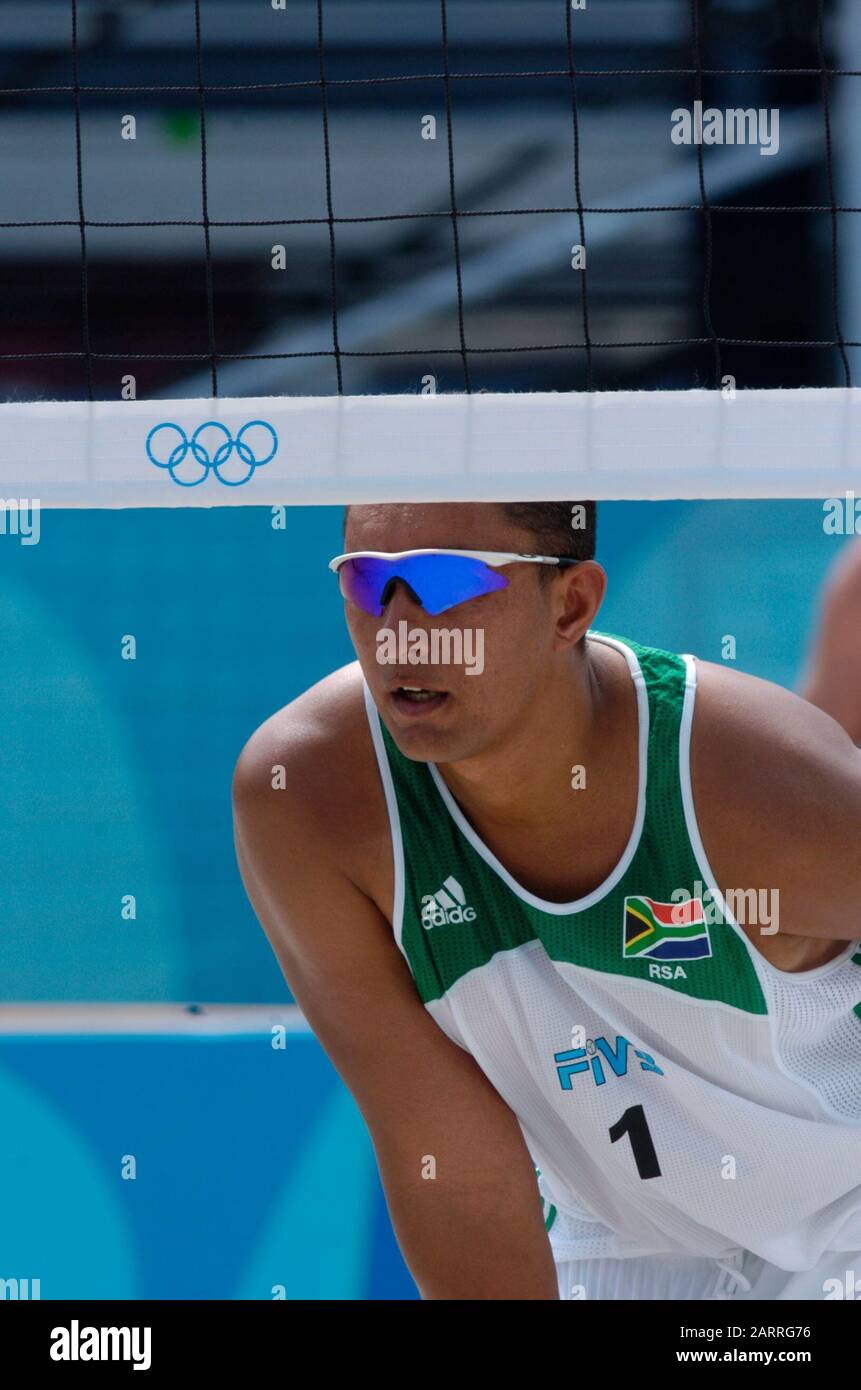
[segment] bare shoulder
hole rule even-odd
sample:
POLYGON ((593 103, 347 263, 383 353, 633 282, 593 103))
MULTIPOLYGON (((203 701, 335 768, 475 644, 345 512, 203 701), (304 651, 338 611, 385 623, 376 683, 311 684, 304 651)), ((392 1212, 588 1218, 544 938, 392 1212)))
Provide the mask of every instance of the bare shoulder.
POLYGON ((799 697, 772 683, 706 662, 697 662, 697 693, 691 740, 691 767, 695 804, 706 850, 721 887, 779 887, 787 908, 786 928, 803 936, 846 937, 848 905, 861 887, 861 860, 857 846, 861 814, 861 754, 834 719, 799 697))
POLYGON ((859 624, 856 605, 861 604, 861 537, 846 545, 833 567, 826 586, 826 599, 836 605, 851 605, 856 618, 856 631, 859 624))
POLYGON ((861 538, 844 549, 829 575, 823 590, 820 619, 805 678, 805 694, 809 700, 832 715, 847 731, 854 740, 861 742, 861 538))
POLYGON ((711 766, 718 779, 724 773, 748 782, 756 780, 772 786, 781 783, 793 786, 817 770, 824 775, 845 766, 855 751, 846 733, 830 716, 793 693, 773 683, 717 664, 697 660, 697 691, 691 752, 704 772, 711 766))
POLYGON ((239 756, 234 775, 233 794, 236 821, 246 836, 278 834, 300 854, 313 847, 315 855, 331 856, 370 897, 378 898, 387 838, 387 813, 366 712, 361 672, 357 661, 334 672, 267 719, 250 737, 239 756))
POLYGON ((252 792, 259 790, 262 776, 281 766, 290 770, 290 786, 311 795, 324 789, 330 776, 334 777, 338 758, 354 755, 360 731, 367 732, 360 670, 357 662, 335 671, 276 712, 257 728, 244 746, 237 764, 236 775, 238 788, 252 792))

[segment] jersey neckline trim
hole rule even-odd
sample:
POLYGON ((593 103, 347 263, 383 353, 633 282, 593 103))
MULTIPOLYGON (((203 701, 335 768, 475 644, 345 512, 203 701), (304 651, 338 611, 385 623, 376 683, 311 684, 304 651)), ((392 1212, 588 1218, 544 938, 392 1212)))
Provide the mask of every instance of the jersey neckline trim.
POLYGON ((534 908, 551 915, 565 915, 587 910, 607 896, 621 880, 633 860, 640 842, 645 822, 650 718, 647 686, 638 658, 630 647, 620 640, 589 631, 588 639, 616 649, 625 657, 635 689, 638 713, 638 799, 634 824, 626 848, 616 866, 602 883, 588 895, 570 902, 558 903, 543 899, 522 886, 497 858, 469 823, 448 788, 434 763, 427 764, 434 783, 453 821, 475 851, 516 896, 534 908))
POLYGON ((409 959, 403 945, 404 906, 405 900, 405 863, 402 832, 392 773, 383 742, 380 716, 367 683, 363 678, 363 690, 366 714, 384 792, 388 815, 393 856, 393 868, 394 872, 392 926, 397 945, 409 965, 409 959))

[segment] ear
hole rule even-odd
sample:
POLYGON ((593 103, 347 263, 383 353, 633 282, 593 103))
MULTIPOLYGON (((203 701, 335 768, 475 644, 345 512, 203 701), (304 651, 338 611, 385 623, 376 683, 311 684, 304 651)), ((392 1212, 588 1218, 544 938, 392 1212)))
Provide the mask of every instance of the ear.
POLYGON ((568 570, 555 581, 554 586, 557 608, 554 649, 559 650, 576 645, 591 627, 604 598, 607 584, 606 574, 601 565, 594 561, 585 561, 568 570))

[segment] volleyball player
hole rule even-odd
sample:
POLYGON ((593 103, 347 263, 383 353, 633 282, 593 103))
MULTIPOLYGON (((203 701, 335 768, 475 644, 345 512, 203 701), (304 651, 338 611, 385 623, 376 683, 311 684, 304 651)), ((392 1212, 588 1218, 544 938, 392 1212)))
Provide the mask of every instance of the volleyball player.
POLYGON ((827 712, 843 726, 856 744, 861 744, 861 537, 842 551, 826 584, 820 628, 804 690, 806 698, 827 712))
POLYGON ((300 1006, 358 1103, 370 1130, 396 1234, 424 1299, 840 1298, 861 1290, 861 756, 834 719, 792 694, 738 672, 592 632, 606 584, 594 557, 594 508, 584 503, 585 528, 571 529, 572 503, 358 506, 349 510, 338 572, 358 662, 337 671, 265 722, 244 748, 235 777, 237 851, 247 889, 300 1006), (483 632, 484 669, 378 660, 390 633, 408 632, 421 642, 440 630, 483 632))

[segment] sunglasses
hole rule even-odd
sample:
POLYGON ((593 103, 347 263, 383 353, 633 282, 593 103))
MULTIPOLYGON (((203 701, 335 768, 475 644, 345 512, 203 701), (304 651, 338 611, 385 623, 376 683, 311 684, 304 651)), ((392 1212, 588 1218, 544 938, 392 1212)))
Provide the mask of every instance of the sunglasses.
POLYGON ((371 616, 381 616, 397 581, 403 582, 416 603, 429 614, 435 616, 463 602, 507 587, 510 580, 498 571, 501 566, 518 563, 545 564, 568 568, 581 562, 570 558, 475 550, 449 550, 418 549, 395 553, 375 552, 353 552, 338 556, 329 563, 329 568, 337 574, 342 595, 371 616))

